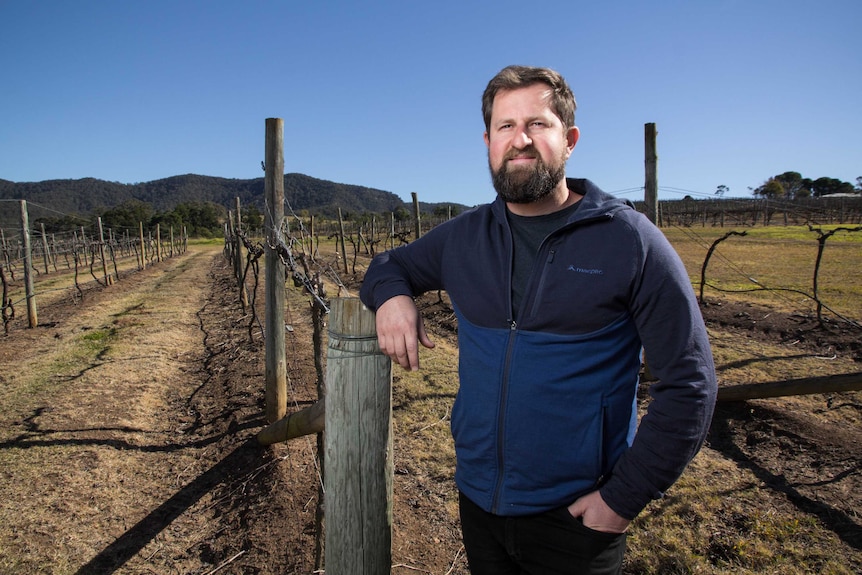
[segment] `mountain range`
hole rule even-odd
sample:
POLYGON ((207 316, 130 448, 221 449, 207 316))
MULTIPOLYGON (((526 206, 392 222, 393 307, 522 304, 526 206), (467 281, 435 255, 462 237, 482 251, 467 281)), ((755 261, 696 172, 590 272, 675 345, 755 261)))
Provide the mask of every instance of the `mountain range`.
MULTIPOLYGON (((265 182, 263 177, 254 179, 235 179, 187 174, 142 183, 126 184, 92 178, 51 180, 17 183, 0 178, 0 224, 6 226, 18 221, 19 208, 4 200, 26 200, 31 217, 42 208, 55 216, 64 214, 86 216, 135 200, 147 203, 160 211, 170 210, 179 204, 193 202, 211 202, 232 210, 238 197, 242 206, 255 205, 263 212, 265 200, 265 182)), ((285 210, 293 209, 297 213, 304 210, 311 214, 334 217, 340 207, 343 214, 372 212, 377 213, 393 212, 400 208, 411 209, 401 198, 391 192, 355 185, 337 183, 297 173, 289 173, 284 176, 285 210)), ((419 201, 420 212, 431 212, 439 206, 452 206, 464 210, 466 206, 455 204, 426 203, 419 201)))

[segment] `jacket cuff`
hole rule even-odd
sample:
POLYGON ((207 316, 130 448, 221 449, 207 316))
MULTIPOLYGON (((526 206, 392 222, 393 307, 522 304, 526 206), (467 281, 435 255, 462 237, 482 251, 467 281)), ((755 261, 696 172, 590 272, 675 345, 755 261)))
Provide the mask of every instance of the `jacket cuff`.
POLYGON ((628 485, 624 479, 614 474, 608 480, 599 490, 601 496, 607 505, 616 513, 625 519, 630 521, 634 520, 651 501, 663 498, 665 493, 658 491, 649 492, 632 485, 628 485))

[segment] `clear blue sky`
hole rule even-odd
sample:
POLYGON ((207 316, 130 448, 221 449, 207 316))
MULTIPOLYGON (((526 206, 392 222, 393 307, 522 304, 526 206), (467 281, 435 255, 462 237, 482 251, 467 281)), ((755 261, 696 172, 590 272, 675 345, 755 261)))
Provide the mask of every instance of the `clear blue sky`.
POLYGON ((424 201, 475 204, 492 200, 479 97, 489 79, 505 65, 516 63, 554 67, 567 78, 577 96, 581 139, 566 169, 569 176, 588 177, 606 190, 633 199, 642 198, 644 123, 657 123, 660 197, 675 200, 690 192, 710 197, 721 183, 730 188, 729 196, 744 196, 771 176, 793 169, 810 178, 829 176, 854 183, 862 173, 862 0, 592 1, 347 1, 0 0, 0 178, 18 182, 91 177, 131 184, 190 173, 241 179, 263 177, 265 118, 279 117, 285 120, 285 171, 391 191, 408 201, 413 191, 424 201))

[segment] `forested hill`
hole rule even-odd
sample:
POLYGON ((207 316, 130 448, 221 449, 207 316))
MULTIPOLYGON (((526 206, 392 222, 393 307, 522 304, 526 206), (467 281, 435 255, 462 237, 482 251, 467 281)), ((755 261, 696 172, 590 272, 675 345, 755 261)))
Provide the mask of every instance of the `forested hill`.
MULTIPOLYGON (((190 174, 135 184, 125 184, 90 178, 18 183, 0 179, 0 199, 23 199, 33 204, 71 215, 88 215, 120 205, 130 200, 137 200, 152 205, 154 209, 161 211, 173 209, 178 204, 192 202, 211 202, 230 209, 234 206, 235 198, 239 198, 242 205, 255 205, 263 212, 265 186, 263 177, 255 179, 232 179, 190 174)), ((405 202, 394 193, 361 186, 337 183, 296 173, 285 174, 285 199, 296 212, 306 209, 309 213, 330 216, 335 215, 339 206, 343 213, 389 212, 406 207, 405 202)), ((420 204, 422 211, 428 210, 429 204, 420 204)))

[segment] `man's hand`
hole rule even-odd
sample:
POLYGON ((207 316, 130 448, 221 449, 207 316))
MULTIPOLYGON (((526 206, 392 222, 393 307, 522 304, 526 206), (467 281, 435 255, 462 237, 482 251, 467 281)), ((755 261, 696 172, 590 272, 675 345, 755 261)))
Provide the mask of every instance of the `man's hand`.
POLYGON ((568 509, 573 517, 580 518, 584 526, 597 531, 609 533, 622 533, 626 531, 630 522, 617 514, 607 505, 597 490, 577 499, 568 509))
POLYGON ((430 340, 425 331, 424 324, 413 299, 408 296, 401 295, 389 299, 376 310, 376 326, 379 346, 382 352, 404 368, 414 371, 419 369, 418 345, 417 341, 427 348, 433 348, 435 344, 430 340))

